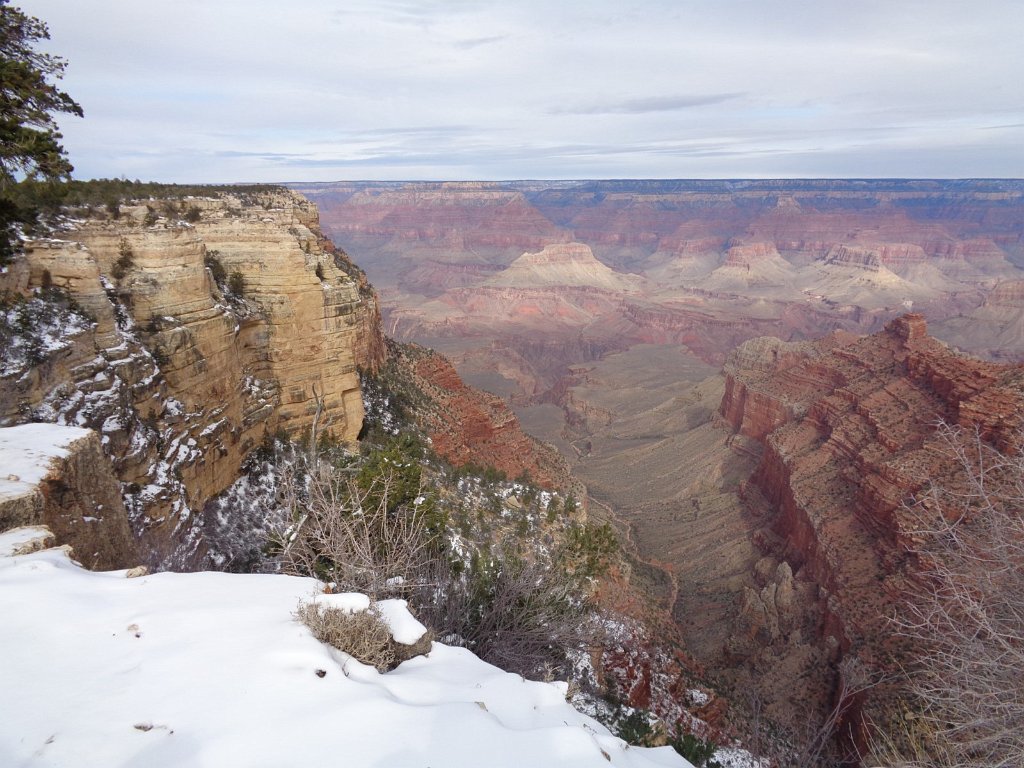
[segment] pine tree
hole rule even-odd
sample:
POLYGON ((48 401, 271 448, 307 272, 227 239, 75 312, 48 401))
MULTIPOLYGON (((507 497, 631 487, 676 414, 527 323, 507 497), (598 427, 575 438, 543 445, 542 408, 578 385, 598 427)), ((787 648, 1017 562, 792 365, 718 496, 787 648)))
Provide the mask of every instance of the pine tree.
POLYGON ((50 37, 45 23, 9 5, 9 0, 0 0, 0 266, 14 253, 14 225, 34 223, 38 214, 37 203, 41 197, 53 196, 52 187, 69 178, 73 168, 66 155, 54 114, 65 113, 82 116, 82 108, 68 95, 51 82, 62 77, 67 64, 62 58, 37 51, 37 43, 50 37))

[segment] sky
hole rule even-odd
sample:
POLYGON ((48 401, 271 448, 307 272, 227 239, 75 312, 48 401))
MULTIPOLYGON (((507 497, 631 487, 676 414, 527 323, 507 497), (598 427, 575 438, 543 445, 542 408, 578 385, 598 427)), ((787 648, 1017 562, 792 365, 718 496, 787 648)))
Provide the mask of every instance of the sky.
POLYGON ((48 23, 52 37, 45 48, 69 61, 63 87, 84 107, 85 119, 61 116, 65 143, 78 178, 113 177, 172 182, 205 182, 454 179, 896 177, 1024 177, 1024 2, 1017 0, 360 0, 13 0, 13 4, 48 23))

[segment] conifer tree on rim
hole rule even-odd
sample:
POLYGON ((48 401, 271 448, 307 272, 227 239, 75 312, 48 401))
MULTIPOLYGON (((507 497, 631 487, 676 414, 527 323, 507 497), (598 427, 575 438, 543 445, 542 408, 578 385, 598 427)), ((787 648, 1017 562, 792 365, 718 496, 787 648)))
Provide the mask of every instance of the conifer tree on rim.
POLYGON ((0 0, 0 265, 6 263, 15 251, 15 225, 30 225, 37 220, 39 201, 60 195, 55 189, 61 181, 69 179, 73 168, 67 157, 54 115, 61 113, 83 116, 82 107, 52 82, 63 76, 67 64, 62 58, 36 50, 38 42, 49 39, 49 30, 45 23, 10 5, 8 0, 0 0))

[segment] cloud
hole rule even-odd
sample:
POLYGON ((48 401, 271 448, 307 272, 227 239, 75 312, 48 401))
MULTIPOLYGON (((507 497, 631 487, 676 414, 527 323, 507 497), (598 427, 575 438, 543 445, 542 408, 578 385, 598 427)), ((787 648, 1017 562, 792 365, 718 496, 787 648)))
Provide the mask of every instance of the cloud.
POLYGON ((673 111, 718 104, 745 96, 742 92, 681 96, 660 96, 637 98, 582 107, 573 107, 554 110, 553 114, 573 114, 586 115, 609 114, 640 114, 673 111))
POLYGON ((494 35, 492 36, 457 41, 452 43, 453 47, 463 50, 468 50, 501 42, 508 39, 509 35, 494 35))
POLYGON ((1024 176, 1018 129, 1024 122, 1020 83, 1024 78, 1024 4, 1014 0, 861 0, 734 0, 716 4, 652 0, 551 3, 544 0, 294 0, 181 0, 175 11, 133 0, 19 0, 20 7, 50 24, 49 50, 69 60, 63 87, 84 106, 87 118, 60 120, 71 159, 81 175, 191 181, 278 180, 304 172, 314 180, 371 173, 380 178, 637 177, 808 175, 975 175, 1024 176))

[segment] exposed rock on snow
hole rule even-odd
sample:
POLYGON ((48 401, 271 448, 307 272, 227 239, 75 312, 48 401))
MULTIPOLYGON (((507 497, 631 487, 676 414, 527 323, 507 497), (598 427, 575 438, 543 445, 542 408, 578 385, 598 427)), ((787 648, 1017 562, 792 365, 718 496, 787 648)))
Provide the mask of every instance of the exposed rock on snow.
POLYGON ((83 564, 96 568, 110 568, 130 564, 135 558, 135 546, 118 485, 109 462, 102 452, 99 435, 89 429, 40 423, 32 423, 0 429, 0 530, 20 526, 48 525, 60 542, 74 546, 83 564))

